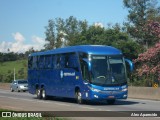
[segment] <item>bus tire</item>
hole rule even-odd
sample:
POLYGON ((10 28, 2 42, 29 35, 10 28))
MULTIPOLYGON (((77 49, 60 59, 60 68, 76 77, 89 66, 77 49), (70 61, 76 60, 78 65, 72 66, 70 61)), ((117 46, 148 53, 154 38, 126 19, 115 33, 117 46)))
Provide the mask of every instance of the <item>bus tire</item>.
POLYGON ((79 89, 78 91, 77 89, 76 94, 76 99, 78 104, 83 104, 82 95, 79 89))
POLYGON ((47 99, 47 97, 45 89, 43 87, 42 92, 42 99, 45 100, 47 99))
POLYGON ((37 88, 36 91, 36 95, 38 99, 41 99, 42 98, 42 94, 41 89, 37 88))
POLYGON ((107 102, 109 105, 113 105, 115 103, 115 99, 111 99, 113 100, 107 100, 107 102))

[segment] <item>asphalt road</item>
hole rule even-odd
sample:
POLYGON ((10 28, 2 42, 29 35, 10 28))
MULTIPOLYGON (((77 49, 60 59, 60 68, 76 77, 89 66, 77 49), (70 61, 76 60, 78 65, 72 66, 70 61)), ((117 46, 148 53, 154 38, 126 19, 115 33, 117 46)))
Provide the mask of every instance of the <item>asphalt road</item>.
MULTIPOLYGON (((0 108, 11 109, 9 110, 28 111, 92 111, 92 113, 94 114, 93 117, 96 113, 93 112, 94 111, 99 111, 97 112, 106 111, 116 111, 112 114, 115 114, 115 116, 122 111, 135 111, 135 113, 138 111, 160 111, 160 101, 145 100, 137 99, 117 100, 115 104, 116 105, 109 105, 106 103, 88 103, 81 105, 80 105, 75 102, 76 101, 71 99, 57 98, 51 98, 48 100, 38 100, 35 95, 32 95, 27 92, 11 92, 8 90, 6 90, 0 89, 0 108)), ((136 119, 136 120, 138 119, 133 117, 131 118, 123 118, 123 120, 128 119, 136 119)), ((96 119, 100 119, 97 117, 96 117, 89 118, 93 120, 96 119)), ((86 119, 89 117, 85 118, 82 117, 78 118, 75 119, 86 119)), ((160 118, 153 117, 152 119, 160 119, 160 118)), ((109 119, 106 117, 104 118, 101 117, 101 119, 105 119, 109 119)), ((149 120, 152 118, 145 118, 145 120, 147 119, 149 120)), ((110 119, 116 119, 112 117, 111 117, 110 119)), ((144 119, 142 118, 137 118, 140 119, 144 119)), ((83 112, 81 113, 84 114, 83 112)))

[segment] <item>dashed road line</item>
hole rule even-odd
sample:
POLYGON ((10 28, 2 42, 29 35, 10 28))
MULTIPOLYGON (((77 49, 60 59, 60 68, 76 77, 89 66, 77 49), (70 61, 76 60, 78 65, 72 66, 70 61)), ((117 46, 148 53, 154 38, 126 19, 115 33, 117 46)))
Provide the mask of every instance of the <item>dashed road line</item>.
POLYGON ((79 106, 79 107, 92 110, 95 110, 96 108, 91 107, 79 106))

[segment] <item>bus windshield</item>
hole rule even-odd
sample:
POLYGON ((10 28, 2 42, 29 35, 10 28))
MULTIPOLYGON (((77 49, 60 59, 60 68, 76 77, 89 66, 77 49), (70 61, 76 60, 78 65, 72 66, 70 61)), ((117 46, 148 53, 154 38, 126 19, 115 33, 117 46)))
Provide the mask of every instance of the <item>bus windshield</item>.
POLYGON ((91 83, 97 85, 105 86, 116 85, 121 85, 126 83, 127 81, 126 77, 126 73, 123 57, 121 56, 92 56, 91 69, 92 76, 91 83))

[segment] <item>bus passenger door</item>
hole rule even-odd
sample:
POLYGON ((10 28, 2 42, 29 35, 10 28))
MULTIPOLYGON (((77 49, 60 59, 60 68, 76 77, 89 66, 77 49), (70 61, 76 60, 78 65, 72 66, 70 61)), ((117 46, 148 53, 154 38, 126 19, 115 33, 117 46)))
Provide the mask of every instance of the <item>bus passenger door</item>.
POLYGON ((63 68, 63 75, 61 72, 61 76, 63 76, 62 81, 62 85, 63 83, 62 88, 63 86, 62 91, 65 97, 74 97, 75 88, 75 84, 79 78, 79 73, 78 62, 78 58, 76 54, 77 53, 68 53, 64 55, 66 56, 65 57, 63 65, 64 65, 63 68))

